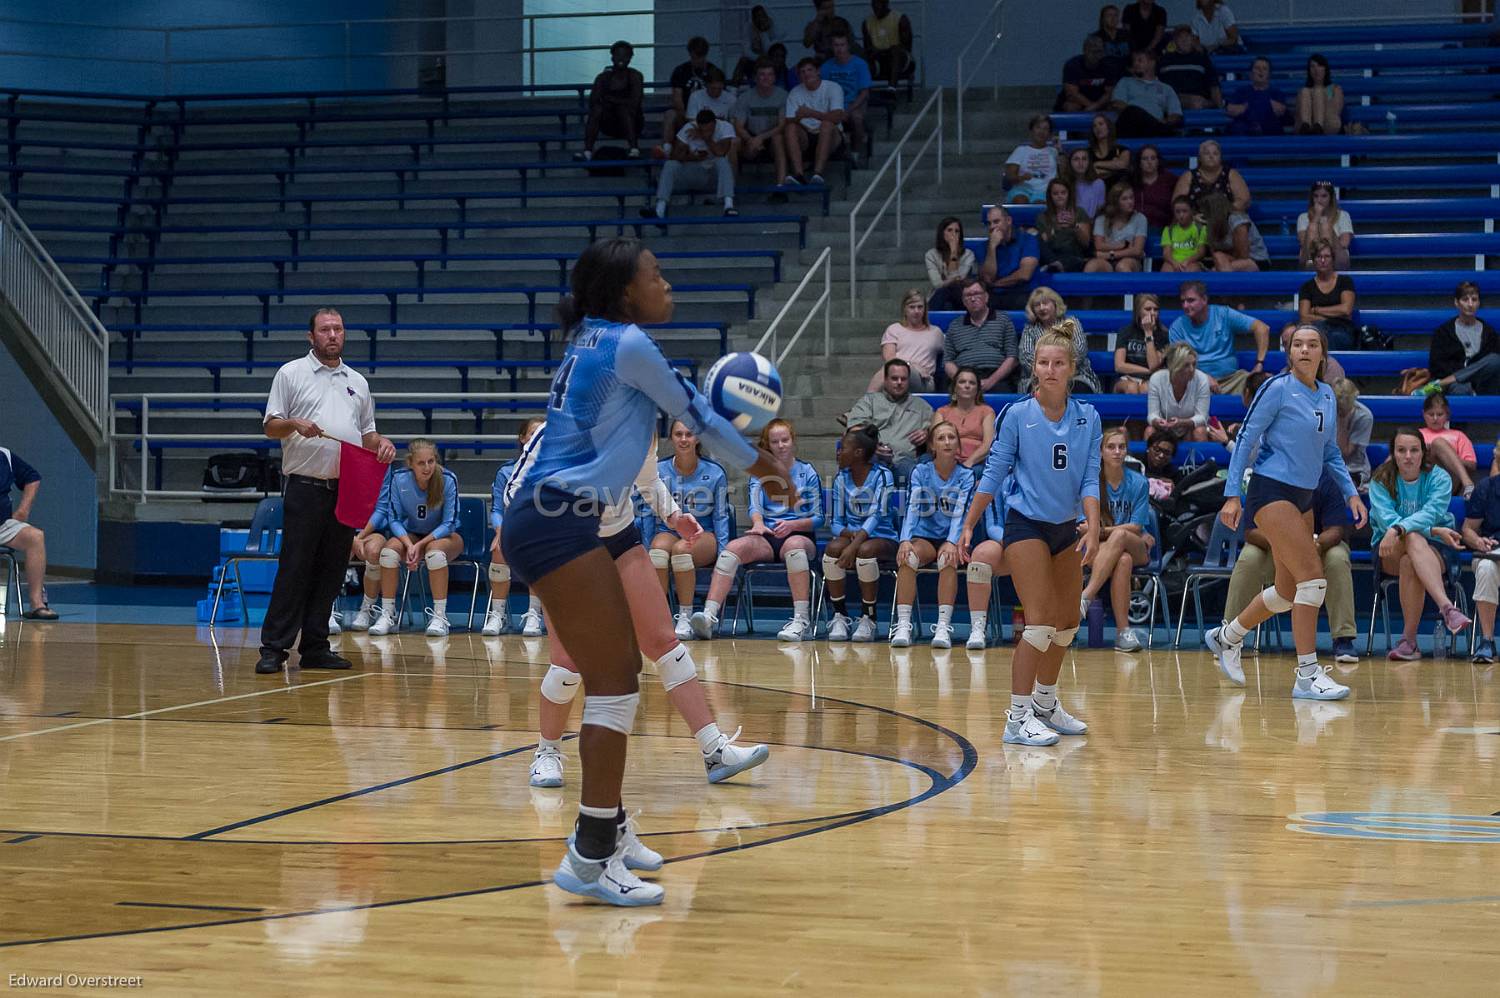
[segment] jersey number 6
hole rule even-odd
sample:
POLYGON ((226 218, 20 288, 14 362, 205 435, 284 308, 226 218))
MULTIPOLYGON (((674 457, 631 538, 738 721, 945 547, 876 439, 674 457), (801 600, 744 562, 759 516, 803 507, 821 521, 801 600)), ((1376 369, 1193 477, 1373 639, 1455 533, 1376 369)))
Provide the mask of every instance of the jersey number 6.
POLYGON ((1059 443, 1053 446, 1052 453, 1052 465, 1055 470, 1066 470, 1068 466, 1067 444, 1059 443))

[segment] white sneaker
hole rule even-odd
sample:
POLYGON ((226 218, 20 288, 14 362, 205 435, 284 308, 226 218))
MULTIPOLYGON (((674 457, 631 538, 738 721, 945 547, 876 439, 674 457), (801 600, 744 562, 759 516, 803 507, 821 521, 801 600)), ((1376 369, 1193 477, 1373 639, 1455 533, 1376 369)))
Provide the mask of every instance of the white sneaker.
POLYGON ((1295 678, 1292 694, 1293 699, 1324 700, 1341 700, 1347 698, 1351 689, 1335 681, 1328 675, 1330 667, 1322 666, 1310 677, 1304 677, 1299 673, 1295 678))
POLYGON ((1083 735, 1087 730, 1087 724, 1068 713, 1059 700, 1054 707, 1048 709, 1037 706, 1033 703, 1032 711, 1036 718, 1049 728, 1063 735, 1083 735))
POLYGON ((812 630, 811 621, 795 617, 778 632, 777 637, 779 641, 788 642, 800 642, 811 636, 812 630))
POLYGON ((554 884, 565 891, 619 906, 642 906, 660 904, 665 891, 660 885, 642 881, 626 867, 623 850, 619 848, 606 860, 590 860, 577 854, 570 837, 566 853, 553 877, 554 884))
POLYGON ((968 638, 966 644, 966 649, 972 651, 983 651, 987 646, 986 634, 983 628, 975 628, 971 626, 968 638))
POLYGON ((660 870, 664 863, 663 856, 646 846, 639 837, 634 817, 627 817, 625 824, 620 828, 617 849, 622 855, 626 869, 652 872, 660 870))
POLYGON ((355 616, 351 624, 351 629, 357 632, 368 631, 370 628, 375 618, 376 607, 372 606, 368 608, 362 606, 355 616))
POLYGON ((1205 642, 1210 651, 1214 654, 1217 666, 1223 675, 1236 686, 1245 687, 1245 677, 1241 663, 1242 643, 1233 645, 1221 641, 1222 627, 1210 629, 1205 635, 1205 642))
POLYGON ((876 624, 873 618, 867 615, 862 615, 851 637, 853 642, 872 642, 876 634, 876 624))
POLYGON ((1115 650, 1123 652, 1137 652, 1142 649, 1143 644, 1136 632, 1132 629, 1124 629, 1118 632, 1114 646, 1115 650))
POLYGON ((952 628, 951 624, 939 622, 935 625, 931 645, 935 649, 944 650, 952 648, 952 628))
POLYGON ((1033 707, 1029 707, 1019 720, 1012 720, 1007 711, 1003 742, 1013 744, 1043 746, 1056 744, 1060 739, 1059 734, 1051 730, 1035 715, 1033 707))
POLYGON ((497 636, 509 630, 509 618, 504 608, 499 606, 491 606, 486 614, 481 634, 485 636, 497 636))
POLYGON ((674 634, 679 641, 687 641, 694 639, 694 633, 691 622, 692 612, 681 609, 676 615, 675 619, 674 634))
POLYGON ((331 636, 342 633, 342 622, 341 617, 337 610, 332 610, 329 618, 328 631, 331 636))
POLYGON ((446 616, 434 613, 430 622, 426 629, 425 633, 427 637, 445 637, 449 635, 451 626, 446 616))
MULTIPOLYGON (((912 645, 912 624, 908 621, 898 621, 891 626, 889 641, 890 646, 894 648, 906 648, 912 645)), ((863 626, 863 618, 860 625, 863 626)), ((855 640, 860 640, 857 636, 855 640)))
POLYGON ((527 637, 539 637, 545 632, 543 617, 539 611, 528 609, 522 617, 522 636, 527 637))
POLYGON ((384 636, 390 634, 396 627, 396 619, 394 614, 387 614, 382 612, 379 617, 370 627, 368 633, 373 636, 384 636))
POLYGON ((849 640, 850 634, 850 620, 845 614, 836 613, 831 617, 827 638, 830 642, 844 642, 849 640))
POLYGON ((693 636, 700 640, 709 640, 713 638, 721 618, 710 614, 706 610, 693 613, 690 619, 690 625, 693 636))
POLYGON ((557 748, 539 747, 535 752, 530 769, 529 786, 541 788, 557 788, 563 786, 563 755, 557 748))
POLYGON ((740 747, 733 744, 742 730, 738 728, 732 736, 721 736, 715 749, 703 758, 708 780, 712 784, 720 783, 740 773, 760 765, 768 758, 769 748, 762 744, 740 747))

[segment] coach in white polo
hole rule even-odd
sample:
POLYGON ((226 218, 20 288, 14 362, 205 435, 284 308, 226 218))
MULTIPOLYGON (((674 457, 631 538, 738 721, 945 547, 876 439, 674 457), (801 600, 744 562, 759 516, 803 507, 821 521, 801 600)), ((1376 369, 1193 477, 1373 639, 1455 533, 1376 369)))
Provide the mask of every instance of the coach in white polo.
POLYGON ((366 378, 341 363, 345 334, 341 315, 333 308, 319 308, 309 320, 310 353, 280 367, 272 383, 264 418, 265 435, 282 442, 284 485, 284 524, 276 578, 263 626, 257 674, 281 672, 294 641, 301 635, 298 647, 301 668, 348 669, 351 663, 331 650, 328 628, 329 611, 344 576, 355 531, 336 520, 341 439, 374 450, 383 464, 395 458, 394 444, 376 432, 373 401, 366 378))

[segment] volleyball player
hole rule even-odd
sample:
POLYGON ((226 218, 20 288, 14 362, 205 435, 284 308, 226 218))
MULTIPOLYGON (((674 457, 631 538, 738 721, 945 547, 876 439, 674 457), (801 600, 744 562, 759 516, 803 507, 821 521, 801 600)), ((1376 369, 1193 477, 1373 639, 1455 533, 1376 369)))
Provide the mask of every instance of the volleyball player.
POLYGON ((1144 646, 1129 624, 1129 606, 1133 570, 1149 564, 1155 539, 1147 530, 1151 523, 1151 509, 1145 476, 1123 464, 1128 451, 1128 432, 1122 427, 1113 427, 1103 433, 1101 459, 1101 546, 1081 598, 1081 612, 1086 613, 1089 604, 1107 584, 1117 633, 1114 649, 1123 652, 1137 652, 1144 646))
MULTIPOLYGON (((387 467, 370 521, 355 535, 351 548, 351 560, 361 560, 364 564, 362 602, 350 625, 352 630, 362 632, 368 630, 381 614, 381 567, 379 563, 379 554, 387 538, 381 531, 386 523, 383 509, 388 506, 391 480, 397 466, 393 464, 387 467)), ((334 618, 338 617, 336 597, 333 610, 334 618)), ((396 594, 392 593, 393 606, 396 594)), ((330 633, 338 633, 330 627, 330 633)))
POLYGON ((966 645, 968 651, 983 651, 987 645, 986 630, 993 578, 998 575, 1010 575, 1004 552, 1005 486, 1003 483, 982 515, 986 538, 972 549, 966 570, 966 583, 970 622, 970 630, 966 645))
POLYGON ((949 649, 952 644, 952 616, 957 593, 957 541, 963 524, 964 514, 975 483, 975 471, 958 463, 959 435, 955 425, 945 420, 933 425, 929 440, 934 460, 918 464, 911 475, 897 554, 896 619, 891 626, 890 643, 893 647, 909 647, 912 639, 911 618, 917 583, 917 570, 931 563, 938 565, 938 617, 930 645, 935 649, 949 649))
POLYGON ((1236 531, 1246 517, 1270 543, 1276 581, 1250 602, 1236 619, 1208 631, 1204 638, 1222 673, 1238 687, 1246 683, 1240 661, 1244 636, 1273 615, 1290 609, 1297 663, 1292 692, 1293 699, 1334 700, 1347 698, 1350 689, 1332 679, 1319 664, 1316 651, 1317 621, 1327 590, 1320 554, 1313 539, 1312 503, 1325 466, 1332 472, 1350 509, 1356 530, 1366 522, 1366 508, 1357 493, 1337 442, 1336 401, 1331 387, 1322 380, 1327 354, 1327 337, 1321 327, 1303 324, 1293 331, 1288 350, 1288 369, 1263 383, 1250 404, 1230 462, 1220 520, 1236 531), (1253 457, 1254 463, 1249 486, 1242 490, 1243 477, 1253 457))
MULTIPOLYGON (((492 487, 490 521, 494 534, 490 548, 490 561, 488 576, 490 588, 489 601, 481 633, 485 636, 497 636, 508 631, 511 623, 508 608, 508 601, 511 584, 511 571, 504 559, 501 541, 506 488, 519 462, 519 458, 501 465, 497 470, 492 487)), ((535 633, 526 636, 535 636, 541 632, 541 602, 535 593, 531 593, 527 613, 528 618, 534 616, 536 622, 523 617, 523 628, 534 627, 535 633)), ((524 422, 517 441, 523 449, 538 429, 546 424, 543 417, 531 417, 524 422)))
POLYGON ((889 561, 895 557, 898 535, 892 507, 895 485, 894 473, 889 466, 875 461, 880 439, 876 427, 863 423, 846 429, 838 455, 839 470, 832 485, 832 538, 825 549, 822 562, 826 589, 833 611, 827 640, 869 642, 875 638, 877 606, 881 560, 889 561), (847 571, 855 569, 861 593, 862 615, 851 635, 845 592, 847 571))
POLYGON ((1056 696, 1063 655, 1077 633, 1083 566, 1092 563, 1100 542, 1099 482, 1101 425, 1094 407, 1070 397, 1069 386, 1076 369, 1071 337, 1050 331, 1038 338, 1033 369, 1034 393, 1005 407, 998 418, 996 438, 959 539, 960 556, 970 560, 972 534, 1002 483, 1014 476, 1007 495, 1004 554, 1025 613, 1025 627, 1012 659, 1012 695, 1003 738, 1008 744, 1055 745, 1060 735, 1082 735, 1088 726, 1067 712, 1056 696))
POLYGON ((777 560, 784 562, 793 603, 793 618, 777 633, 778 641, 800 641, 813 634, 810 608, 811 586, 811 559, 816 553, 816 532, 824 523, 821 477, 812 465, 797 458, 795 426, 789 420, 778 418, 771 420, 760 432, 759 445, 791 469, 791 481, 797 498, 790 504, 779 502, 754 476, 749 480, 748 505, 752 526, 722 549, 716 561, 703 610, 693 615, 691 622, 696 638, 710 640, 718 628, 720 611, 741 565, 777 560))
POLYGON ((727 476, 722 466, 703 457, 701 444, 696 434, 682 422, 676 422, 671 427, 672 457, 656 462, 654 476, 664 483, 677 504, 686 509, 703 529, 692 539, 685 538, 658 517, 653 521, 650 560, 657 571, 664 591, 674 583, 678 599, 675 633, 679 640, 691 640, 693 636, 692 621, 697 569, 713 564, 719 552, 729 544, 729 509, 727 476))
POLYGON ((673 309, 671 290, 655 257, 638 239, 614 238, 593 243, 582 251, 571 274, 572 294, 559 303, 559 327, 569 331, 571 343, 553 381, 548 402, 548 428, 527 446, 508 491, 502 547, 513 575, 538 593, 551 619, 553 633, 573 657, 586 689, 579 741, 582 775, 578 820, 553 882, 567 891, 624 906, 661 903, 662 887, 644 882, 626 868, 619 831, 626 824, 621 794, 628 738, 638 706, 639 655, 623 585, 599 534, 602 511, 628 493, 654 435, 658 408, 704 435, 717 453, 762 478, 768 490, 789 499, 788 469, 771 455, 751 447, 669 364, 639 323, 669 322, 673 309))

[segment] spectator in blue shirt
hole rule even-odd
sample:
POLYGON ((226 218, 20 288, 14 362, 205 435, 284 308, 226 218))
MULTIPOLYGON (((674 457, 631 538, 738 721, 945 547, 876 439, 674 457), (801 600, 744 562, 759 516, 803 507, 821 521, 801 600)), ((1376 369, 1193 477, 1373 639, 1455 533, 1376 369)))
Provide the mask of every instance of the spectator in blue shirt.
POLYGON ((845 118, 843 122, 849 132, 851 161, 858 167, 858 156, 866 149, 865 111, 869 101, 872 78, 868 63, 861 57, 853 53, 849 34, 837 30, 831 37, 832 56, 820 65, 820 75, 823 80, 838 83, 843 91, 845 118))
POLYGON ((1472 654, 1472 661, 1479 664, 1493 663, 1496 656, 1494 637, 1497 606, 1500 602, 1500 476, 1500 448, 1496 449, 1496 457, 1490 468, 1490 476, 1479 483, 1467 502, 1461 536, 1466 546, 1475 553, 1473 564, 1475 579, 1473 594, 1481 636, 1472 654))
POLYGON ((1020 310, 1025 308, 1031 291, 1034 287, 1040 252, 1038 240, 1034 234, 1024 231, 1017 233, 1009 213, 1004 207, 996 205, 986 211, 988 238, 984 259, 980 267, 980 276, 990 285, 990 307, 999 310, 1020 310))
POLYGON ((1170 325, 1168 342, 1187 342, 1198 353, 1198 368, 1212 378, 1214 391, 1218 393, 1239 393, 1249 374, 1264 370, 1264 360, 1269 348, 1269 327, 1263 322, 1226 306, 1210 305, 1206 286, 1202 281, 1190 280, 1180 286, 1180 299, 1184 314, 1170 325), (1249 372, 1239 368, 1235 348, 1235 336, 1249 333, 1254 336, 1257 361, 1249 372))
POLYGON ((6 448, 0 446, 0 545, 24 553, 26 574, 31 609, 21 614, 25 620, 54 621, 59 617, 48 605, 44 585, 46 566, 45 537, 43 531, 28 523, 42 477, 33 467, 6 448), (20 504, 13 507, 10 493, 13 488, 21 490, 20 504))
POLYGON ((1284 92, 1270 83, 1271 63, 1264 57, 1257 57, 1252 63, 1249 83, 1243 85, 1228 97, 1225 110, 1230 119, 1229 129, 1232 134, 1249 135, 1279 135, 1283 133, 1288 117, 1288 99, 1284 92))

